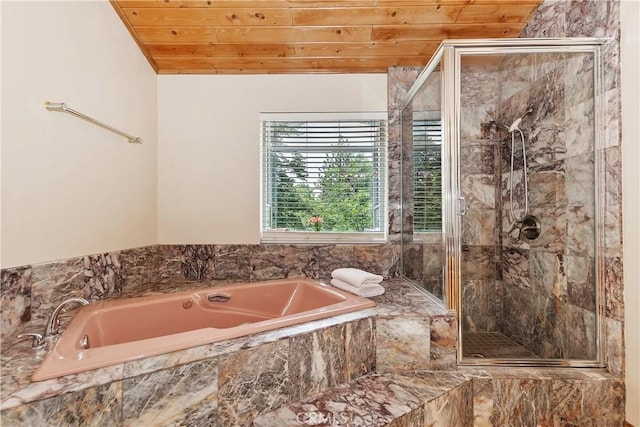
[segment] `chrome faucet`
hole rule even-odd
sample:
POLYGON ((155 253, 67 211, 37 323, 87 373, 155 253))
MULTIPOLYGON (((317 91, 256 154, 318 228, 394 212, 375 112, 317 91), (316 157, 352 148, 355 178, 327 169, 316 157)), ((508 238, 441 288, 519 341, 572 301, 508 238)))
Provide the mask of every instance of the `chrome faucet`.
POLYGON ((66 305, 75 303, 84 306, 88 305, 90 303, 86 299, 78 297, 74 297, 64 301, 56 307, 49 318, 44 331, 43 337, 54 336, 59 333, 59 329, 60 323, 58 318, 62 310, 66 305))

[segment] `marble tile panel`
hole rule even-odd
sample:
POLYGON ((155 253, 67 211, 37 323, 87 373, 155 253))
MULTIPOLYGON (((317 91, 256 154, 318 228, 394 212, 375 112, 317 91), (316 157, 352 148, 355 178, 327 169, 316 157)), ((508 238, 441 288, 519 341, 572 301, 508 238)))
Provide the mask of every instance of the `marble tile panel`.
POLYGON ((0 339, 6 342, 7 337, 13 335, 31 320, 32 312, 31 306, 32 306, 31 296, 32 288, 32 270, 31 266, 26 266, 17 268, 3 269, 0 272, 0 302, 2 309, 0 312, 0 339))
POLYGON ((574 1, 570 2, 567 12, 566 20, 567 24, 566 31, 568 37, 604 37, 611 34, 611 31, 619 26, 619 8, 616 1, 598 1, 594 2, 588 1, 574 1), (585 19, 585 17, 598 17, 601 19, 585 19))
POLYGON ((465 174, 472 175, 495 175, 495 148, 493 140, 488 143, 486 140, 479 141, 469 142, 460 147, 460 155, 461 169, 465 174))
MULTIPOLYGON (((444 249, 442 242, 423 244, 423 253, 424 257, 423 262, 423 269, 424 277, 435 279, 442 279, 442 270, 444 262, 444 249)), ((439 233, 436 240, 440 240, 441 236, 439 233)))
POLYGON ((376 319, 376 367, 378 372, 391 372, 425 370, 429 369, 431 365, 430 332, 430 317, 414 317, 404 318, 399 317, 387 319, 376 319))
POLYGON ((522 426, 551 425, 551 407, 553 398, 551 381, 544 380, 510 379, 495 379, 494 384, 494 425, 501 426, 522 426))
POLYGON ((182 271, 183 246, 179 245, 158 245, 156 249, 157 253, 158 275, 160 279, 179 277, 184 278, 183 269, 182 271))
POLYGON ((68 298, 73 297, 83 297, 91 300, 90 288, 85 285, 87 285, 85 273, 85 266, 82 258, 71 258, 71 259, 49 263, 33 265, 33 281, 31 293, 32 303, 32 322, 44 325, 56 306, 68 298))
POLYGON ((259 417, 255 419, 253 425, 257 427, 278 426, 290 426, 319 425, 329 425, 337 427, 363 427, 386 426, 396 418, 400 418, 421 406, 421 400, 391 379, 376 374, 372 374, 361 378, 349 384, 342 385, 303 401, 294 403, 259 417))
POLYGON ((605 362, 608 372, 614 375, 623 376, 625 373, 624 338, 624 322, 617 320, 606 318, 605 323, 606 332, 605 337, 605 348, 606 358, 605 362))
POLYGON ((565 106, 568 108, 584 103, 591 104, 590 110, 593 110, 594 88, 594 79, 593 75, 594 69, 594 57, 592 53, 576 53, 569 53, 564 55, 563 63, 564 67, 563 71, 563 83, 565 87, 565 106))
POLYGON ((606 257, 604 261, 604 283, 605 293, 604 297, 606 317, 609 318, 620 321, 624 321, 624 291, 621 285, 623 278, 623 267, 621 258, 615 257, 606 257))
POLYGON ((430 318, 430 356, 431 360, 430 369, 435 370, 456 370, 457 356, 456 349, 457 347, 458 323, 455 316, 435 316, 430 318))
POLYGON ((566 36, 566 26, 565 17, 566 11, 570 4, 564 0, 545 0, 540 5, 521 32, 520 37, 546 37, 557 38, 566 36))
POLYGON ((421 280, 423 277, 423 272, 424 246, 420 244, 403 243, 402 248, 403 275, 411 279, 421 280))
POLYGON ((501 64, 499 75, 501 84, 500 89, 500 94, 502 99, 507 99, 524 91, 528 88, 535 77, 535 55, 529 54, 513 54, 506 55, 501 64))
MULTIPOLYGON (((319 275, 317 276, 313 276, 313 278, 330 278, 332 271, 338 268, 355 266, 359 268, 355 263, 355 250, 354 245, 322 245, 315 248, 314 249, 312 262, 316 263, 317 271, 314 267, 314 273, 319 275)), ((371 272, 376 273, 376 271, 371 272)))
POLYGON ((284 245, 283 247, 285 271, 286 277, 319 277, 319 268, 315 259, 314 247, 310 245, 284 245))
POLYGON ((118 381, 110 384, 73 393, 69 393, 10 409, 4 410, 0 413, 2 424, 7 426, 18 425, 38 427, 51 426, 78 426, 82 425, 103 426, 111 426, 119 424, 122 416, 122 383, 118 381))
POLYGON ((434 298, 430 298, 410 285, 400 280, 390 280, 382 283, 386 290, 383 295, 370 298, 378 305, 373 309, 378 317, 387 318, 403 316, 414 316, 425 317, 431 315, 446 314, 446 310, 443 303, 434 298))
POLYGON ((375 370, 376 364, 376 344, 375 339, 376 335, 374 318, 366 318, 346 324, 345 336, 346 374, 346 379, 350 381, 369 373, 375 370))
POLYGON ((417 396, 423 402, 429 401, 446 394, 466 384, 471 385, 471 381, 463 374, 453 371, 419 371, 408 373, 388 373, 383 376, 389 379, 413 395, 417 396))
POLYGON ((199 362, 183 365, 146 375, 125 379, 122 383, 123 392, 122 419, 122 426, 160 425, 167 426, 202 425, 218 425, 217 411, 218 373, 216 359, 210 359, 199 362))
POLYGON ((604 192, 604 243, 607 256, 622 256, 622 195, 620 147, 611 147, 604 150, 601 154, 604 158, 605 175, 604 192))
POLYGON ((474 426, 473 407, 473 394, 472 384, 468 382, 425 404, 424 409, 424 426, 439 426, 446 427, 451 426, 470 427, 474 426))
POLYGON ((466 280, 491 279, 496 278, 495 257, 495 248, 492 246, 470 246, 464 245, 462 248, 462 256, 461 267, 463 276, 466 280))
POLYGON ((594 178, 595 174, 594 158, 593 153, 586 153, 576 156, 570 157, 566 159, 564 169, 566 174, 565 185, 567 201, 568 206, 575 206, 590 207, 593 212, 595 188, 594 178))
POLYGON ((502 275, 505 285, 518 287, 527 289, 531 289, 530 266, 529 256, 531 251, 527 251, 513 248, 503 248, 502 255, 502 275))
POLYGON ((181 265, 182 273, 185 278, 200 280, 200 279, 213 278, 215 263, 215 258, 214 245, 180 245, 181 255, 181 265))
POLYGON ((410 412, 395 419, 385 426, 387 427, 420 427, 424 425, 425 414, 424 407, 420 406, 410 412))
MULTIPOLYGON (((530 213, 538 218, 540 222, 541 232, 538 238, 528 242, 530 248, 544 250, 554 252, 563 252, 569 245, 568 240, 571 234, 569 231, 569 225, 575 224, 569 218, 569 209, 562 207, 552 208, 554 207, 531 207, 530 213)), ((520 240, 527 240, 523 236, 520 240)))
POLYGON ((256 281, 283 278, 289 277, 289 267, 285 261, 285 250, 284 245, 269 244, 267 245, 263 244, 261 245, 255 245, 251 247, 250 268, 251 266, 251 279, 256 281))
POLYGON ((621 125, 620 121, 621 115, 621 97, 620 90, 616 87, 605 92, 604 95, 605 108, 604 115, 604 120, 606 124, 604 131, 604 137, 603 146, 607 148, 616 146, 619 147, 621 143, 621 125))
POLYGON ((469 175, 461 176, 461 193, 466 201, 468 209, 494 209, 496 205, 495 196, 495 192, 496 180, 494 175, 469 175))
MULTIPOLYGON (((545 343, 549 341, 557 316, 552 300, 537 294, 528 289, 505 285, 504 290, 503 314, 500 320, 500 331, 517 343, 524 346, 535 354, 541 354, 545 347, 545 343)), ((555 347, 551 345, 549 351, 556 351, 555 347)))
POLYGON ((494 210, 489 210, 472 209, 467 210, 462 222, 462 245, 480 245, 491 246, 496 243, 494 239, 496 224, 496 216, 494 210))
POLYGON ((532 206, 563 206, 566 204, 565 185, 565 175, 563 170, 552 170, 550 171, 533 171, 528 174, 529 184, 529 204, 532 206))
POLYGON ((595 311, 596 301, 595 302, 596 289, 594 259, 590 257, 581 256, 565 255, 565 266, 567 277, 567 302, 571 304, 591 311, 595 311))
POLYGON ((503 302, 502 289, 502 282, 495 280, 465 280, 463 286, 462 292, 463 306, 462 318, 464 331, 473 332, 497 332, 499 327, 502 314, 502 306, 503 302))
POLYGON ((218 365, 218 415, 219 423, 225 425, 250 425, 251 420, 261 413, 270 411, 290 402, 300 394, 295 390, 296 385, 291 383, 289 368, 289 340, 283 340, 267 344, 254 348, 226 355, 220 357, 218 365))
POLYGON ((550 298, 556 298, 563 302, 567 300, 567 279, 564 256, 562 253, 536 251, 529 251, 529 272, 531 289, 535 292, 550 298))
POLYGON ((290 381, 295 387, 298 396, 293 396, 294 400, 303 399, 313 394, 319 393, 327 389, 343 383, 347 381, 347 365, 345 349, 345 339, 346 329, 345 325, 339 325, 289 339, 289 373, 290 381))
POLYGON ((398 269, 399 259, 399 246, 387 244, 385 245, 355 245, 353 249, 354 251, 354 265, 358 268, 375 273, 387 278, 397 277, 399 273, 398 269))
POLYGON ((214 265, 212 278, 217 279, 251 280, 252 276, 251 257, 252 259, 252 246, 248 245, 215 245, 213 249, 214 257, 214 265))
POLYGON ((123 366, 120 364, 76 374, 43 381, 31 382, 31 376, 44 356, 41 352, 35 359, 26 360, 23 352, 18 360, 3 356, 2 375, 2 392, 0 408, 2 410, 19 406, 69 393, 80 392, 93 387, 100 387, 121 380, 123 375, 123 366), (11 374, 7 375, 8 370, 11 374))
POLYGON ((566 222, 567 220, 566 230, 567 234, 566 239, 566 253, 575 256, 587 256, 591 257, 595 256, 595 221, 593 207, 573 206, 569 206, 566 212, 566 222))
POLYGON ((493 381, 490 379, 478 377, 472 379, 473 405, 473 416, 474 420, 473 425, 477 427, 493 427, 494 400, 493 381))
POLYGON ((158 246, 154 245, 144 247, 122 250, 119 255, 119 259, 124 279, 124 284, 123 289, 137 286, 146 283, 159 280, 159 267, 158 246))
POLYGON ((554 347, 553 354, 556 357, 571 359, 594 360, 596 357, 596 337, 597 337, 595 313, 583 309, 569 304, 556 304, 556 319, 553 325, 552 335, 548 339, 550 344, 554 347))
POLYGON ((96 255, 92 255, 83 257, 85 282, 84 291, 85 298, 92 301, 114 296, 121 294, 125 279, 119 257, 119 252, 111 252, 96 255))
POLYGON ((566 121, 565 134, 565 145, 566 151, 565 155, 568 157, 574 157, 582 155, 586 153, 593 153, 595 145, 594 111, 594 103, 592 99, 591 101, 582 102, 570 107, 565 110, 566 121))
POLYGON ((552 403, 551 412, 554 425, 605 426, 622 426, 624 421, 624 386, 620 380, 593 381, 575 380, 552 380, 552 403))

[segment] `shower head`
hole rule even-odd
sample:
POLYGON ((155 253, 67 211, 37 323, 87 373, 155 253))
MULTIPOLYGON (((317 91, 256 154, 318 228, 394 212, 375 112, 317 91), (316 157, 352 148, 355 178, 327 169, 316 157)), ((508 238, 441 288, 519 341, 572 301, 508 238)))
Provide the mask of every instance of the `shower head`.
POLYGON ((520 130, 519 126, 523 118, 527 115, 533 112, 533 109, 530 105, 526 111, 525 111, 523 115, 522 115, 514 121, 508 129, 509 132, 513 132, 517 130, 520 130))
POLYGON ((522 118, 523 117, 519 117, 509 126, 508 131, 510 133, 515 131, 516 130, 520 130, 519 127, 520 122, 521 124, 522 118))

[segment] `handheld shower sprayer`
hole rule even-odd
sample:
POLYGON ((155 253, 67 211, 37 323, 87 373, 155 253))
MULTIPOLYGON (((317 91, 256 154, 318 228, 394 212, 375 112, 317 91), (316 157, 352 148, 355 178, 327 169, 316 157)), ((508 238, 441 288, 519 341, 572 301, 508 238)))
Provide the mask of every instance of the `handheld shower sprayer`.
POLYGON ((533 108, 530 106, 524 113, 523 115, 518 118, 509 126, 508 131, 511 133, 517 130, 520 130, 519 126, 524 117, 529 114, 533 112, 533 108))

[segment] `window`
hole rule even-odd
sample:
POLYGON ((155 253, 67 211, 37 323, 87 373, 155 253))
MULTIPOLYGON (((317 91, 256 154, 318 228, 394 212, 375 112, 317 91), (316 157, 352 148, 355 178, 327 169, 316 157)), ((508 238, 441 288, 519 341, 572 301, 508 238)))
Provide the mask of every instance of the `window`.
POLYGON ((442 232, 442 183, 441 160, 442 134, 440 117, 438 113, 415 113, 413 120, 413 158, 414 174, 413 178, 414 228, 414 233, 437 232, 442 232))
POLYGON ((262 176, 261 225, 263 242, 379 242, 385 240, 386 218, 386 146, 387 142, 386 113, 321 113, 316 114, 272 113, 262 113, 261 118, 262 160, 262 176))

